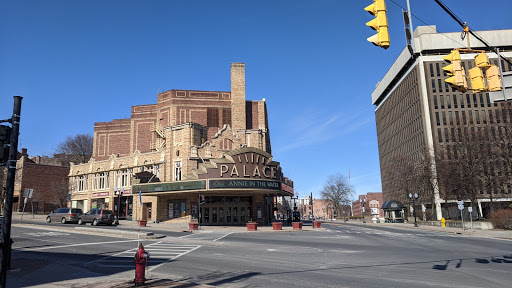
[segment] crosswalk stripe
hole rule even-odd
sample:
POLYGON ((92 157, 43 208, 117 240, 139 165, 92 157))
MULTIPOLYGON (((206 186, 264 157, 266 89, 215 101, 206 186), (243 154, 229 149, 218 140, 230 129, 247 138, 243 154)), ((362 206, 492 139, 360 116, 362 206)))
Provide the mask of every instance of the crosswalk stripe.
MULTIPOLYGON (((145 245, 145 250, 149 253, 150 257, 148 263, 151 265, 149 271, 153 270, 164 264, 176 259, 201 247, 200 245, 178 245, 159 242, 145 245)), ((97 266, 111 268, 116 268, 133 267, 134 256, 138 249, 139 248, 134 248, 86 263, 87 266, 93 263, 97 266)))

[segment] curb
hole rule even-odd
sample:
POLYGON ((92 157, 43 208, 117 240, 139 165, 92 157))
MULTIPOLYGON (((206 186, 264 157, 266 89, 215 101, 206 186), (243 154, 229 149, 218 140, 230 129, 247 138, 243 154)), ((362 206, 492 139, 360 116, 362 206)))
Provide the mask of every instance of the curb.
POLYGON ((152 232, 140 232, 125 230, 108 230, 100 228, 96 228, 74 227, 74 230, 78 230, 88 232, 100 232, 104 235, 105 232, 112 232, 114 233, 109 233, 110 235, 115 234, 119 235, 121 234, 134 236, 138 236, 143 239, 158 239, 166 237, 165 235, 161 234, 155 234, 152 232))
POLYGON ((158 239, 166 237, 165 235, 161 234, 155 234, 152 232, 141 232, 122 230, 110 230, 100 228, 96 228, 74 227, 50 227, 32 224, 24 224, 18 223, 11 226, 16 226, 23 227, 31 229, 42 229, 53 231, 60 231, 76 233, 81 234, 91 234, 105 236, 114 236, 114 235, 122 237, 140 237, 140 239, 158 239))

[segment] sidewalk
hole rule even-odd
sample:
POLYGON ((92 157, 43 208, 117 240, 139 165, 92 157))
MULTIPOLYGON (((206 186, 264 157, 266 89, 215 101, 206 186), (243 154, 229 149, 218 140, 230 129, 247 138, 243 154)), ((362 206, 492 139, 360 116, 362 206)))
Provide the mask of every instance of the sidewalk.
MULTIPOLYGON (((492 230, 471 230, 466 228, 463 232, 462 228, 449 227, 445 227, 426 225, 422 225, 421 222, 418 222, 418 227, 414 227, 414 223, 374 223, 370 222, 364 223, 357 221, 348 221, 347 224, 352 225, 364 226, 377 227, 385 227, 402 229, 407 230, 414 230, 412 229, 420 230, 435 231, 447 233, 478 237, 491 238, 512 240, 512 230, 500 230, 496 229, 492 230)), ((341 221, 334 221, 332 222, 325 222, 330 223, 341 224, 345 222, 341 221)))
MULTIPOLYGON (((247 231, 246 226, 200 226, 200 230, 190 230, 187 223, 178 223, 164 222, 156 223, 148 222, 145 227, 139 227, 137 221, 120 220, 118 226, 114 228, 109 227, 108 231, 110 235, 116 235, 120 237, 141 237, 141 239, 156 239, 166 237, 161 233, 170 232, 209 233, 215 232, 232 233, 250 233, 273 232, 288 232, 325 231, 325 227, 319 228, 313 228, 312 223, 304 223, 301 230, 293 230, 292 226, 283 225, 282 230, 273 230, 272 225, 258 226, 256 231, 247 231)), ((57 223, 52 223, 44 228, 50 230, 65 231, 78 233, 99 234, 104 235, 105 231, 105 226, 90 227, 90 225, 65 224, 57 223)), ((13 212, 12 221, 12 226, 27 227, 38 227, 33 224, 44 223, 47 215, 39 215, 25 214, 22 221, 20 212, 13 212)))

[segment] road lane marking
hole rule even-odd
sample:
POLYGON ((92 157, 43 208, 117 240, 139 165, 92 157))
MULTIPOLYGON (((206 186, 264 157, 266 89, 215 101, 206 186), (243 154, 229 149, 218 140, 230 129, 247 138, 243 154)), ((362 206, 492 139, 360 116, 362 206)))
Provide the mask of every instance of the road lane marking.
POLYGON ((99 245, 117 243, 132 242, 137 241, 136 239, 134 240, 130 240, 112 241, 108 242, 84 243, 74 244, 55 246, 46 247, 36 248, 22 248, 19 250, 26 251, 35 251, 52 249, 61 248, 73 247, 91 245, 99 245))
POLYGON ((218 238, 213 240, 214 241, 216 241, 222 239, 227 236, 233 233, 234 232, 231 232, 218 238))
POLYGON ((49 232, 35 232, 25 233, 23 234, 35 237, 54 236, 63 236, 70 235, 69 233, 61 232, 51 231, 49 232))

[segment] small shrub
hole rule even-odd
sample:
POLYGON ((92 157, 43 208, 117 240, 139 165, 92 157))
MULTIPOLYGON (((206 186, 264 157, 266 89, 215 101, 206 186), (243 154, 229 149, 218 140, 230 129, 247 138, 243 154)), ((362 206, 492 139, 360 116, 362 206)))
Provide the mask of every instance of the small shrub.
POLYGON ((512 229, 512 210, 510 209, 503 209, 499 210, 491 211, 490 220, 494 226, 494 228, 505 229, 512 229))

